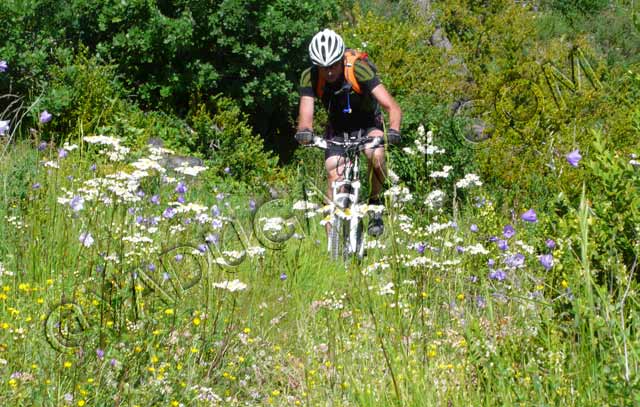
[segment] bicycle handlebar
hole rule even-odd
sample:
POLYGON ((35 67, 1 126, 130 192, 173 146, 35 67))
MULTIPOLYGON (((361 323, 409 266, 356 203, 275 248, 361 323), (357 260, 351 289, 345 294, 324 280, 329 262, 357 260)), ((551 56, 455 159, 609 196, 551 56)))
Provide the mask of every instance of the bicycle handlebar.
POLYGON ((330 144, 336 145, 347 148, 357 148, 360 150, 368 149, 372 149, 384 144, 384 137, 362 137, 355 140, 347 140, 341 141, 330 139, 325 139, 321 137, 314 135, 313 138, 313 142, 308 145, 310 147, 316 147, 324 150, 328 149, 330 144))

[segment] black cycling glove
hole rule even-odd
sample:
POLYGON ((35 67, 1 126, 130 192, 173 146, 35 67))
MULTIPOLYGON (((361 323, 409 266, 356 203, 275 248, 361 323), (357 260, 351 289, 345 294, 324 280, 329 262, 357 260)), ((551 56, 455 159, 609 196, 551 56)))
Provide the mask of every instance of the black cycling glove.
POLYGON ((299 144, 305 145, 309 144, 313 142, 313 132, 308 129, 304 129, 297 132, 296 133, 294 137, 299 144))
POLYGON ((399 131, 394 129, 390 128, 387 132, 388 143, 392 145, 396 145, 400 143, 401 141, 401 135, 399 131))

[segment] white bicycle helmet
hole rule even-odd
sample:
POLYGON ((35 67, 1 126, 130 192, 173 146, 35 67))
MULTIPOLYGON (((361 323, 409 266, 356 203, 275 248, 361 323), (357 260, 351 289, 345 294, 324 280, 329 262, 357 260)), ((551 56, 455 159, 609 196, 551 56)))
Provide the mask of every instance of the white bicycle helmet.
POLYGON ((309 46, 309 54, 313 64, 323 67, 328 67, 342 59, 345 51, 345 48, 343 40, 337 33, 329 29, 325 29, 319 32, 313 37, 309 46))

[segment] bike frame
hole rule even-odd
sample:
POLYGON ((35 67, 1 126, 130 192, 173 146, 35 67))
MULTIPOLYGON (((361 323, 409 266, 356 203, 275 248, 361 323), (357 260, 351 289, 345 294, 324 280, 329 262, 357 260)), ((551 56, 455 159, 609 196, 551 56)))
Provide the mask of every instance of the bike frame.
MULTIPOLYGON (((348 222, 348 235, 344 241, 345 251, 349 254, 355 254, 360 258, 364 256, 365 234, 362 229, 362 217, 359 210, 354 210, 359 203, 361 186, 360 175, 360 153, 367 148, 375 148, 383 142, 380 138, 368 138, 359 131, 352 134, 346 133, 342 134, 344 141, 330 140, 314 137, 313 146, 323 149, 327 149, 329 144, 338 145, 345 148, 345 152, 339 157, 345 163, 339 162, 338 168, 343 165, 342 178, 332 183, 332 197, 330 219, 331 228, 340 226, 341 218, 345 218, 348 222)), ((335 244, 334 238, 340 239, 340 229, 335 233, 328 233, 327 251, 331 252, 335 244)))
MULTIPOLYGON (((344 166, 343 179, 332 183, 333 198, 332 217, 331 227, 338 224, 336 218, 340 216, 336 209, 341 209, 346 216, 349 223, 349 237, 346 243, 348 252, 351 253, 357 253, 360 258, 363 254, 364 246, 364 235, 359 243, 357 234, 359 224, 361 220, 357 213, 353 210, 359 201, 361 183, 359 179, 359 152, 352 157, 347 157, 344 166)), ((330 250, 332 243, 331 234, 328 243, 328 250, 330 250)))

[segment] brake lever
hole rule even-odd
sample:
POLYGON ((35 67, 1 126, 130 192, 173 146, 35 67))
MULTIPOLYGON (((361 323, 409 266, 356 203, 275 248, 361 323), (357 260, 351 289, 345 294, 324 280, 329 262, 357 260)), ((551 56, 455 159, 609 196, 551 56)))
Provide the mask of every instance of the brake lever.
POLYGON ((310 146, 314 146, 325 150, 328 148, 327 145, 327 141, 323 138, 314 135, 313 141, 314 142, 310 144, 310 146))

